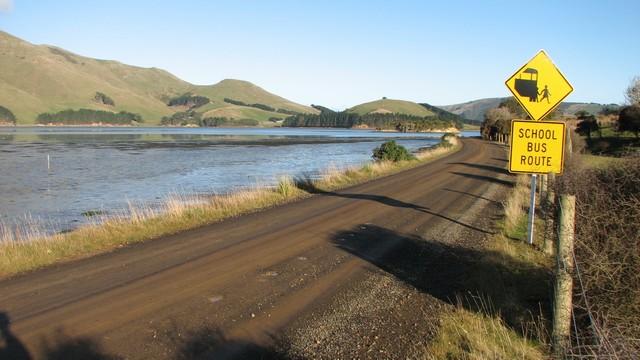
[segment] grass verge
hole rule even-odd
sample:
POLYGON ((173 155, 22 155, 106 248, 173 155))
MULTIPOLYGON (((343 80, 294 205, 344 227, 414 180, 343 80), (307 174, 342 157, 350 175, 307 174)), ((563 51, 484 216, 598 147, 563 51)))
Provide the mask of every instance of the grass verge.
POLYGON ((456 307, 442 315, 440 327, 437 336, 428 349, 429 359, 544 359, 548 357, 548 321, 550 310, 549 296, 552 282, 551 271, 552 259, 523 242, 526 226, 529 188, 527 176, 519 176, 514 187, 503 205, 504 216, 498 223, 500 231, 490 238, 477 262, 477 271, 470 270, 468 277, 464 282, 464 288, 477 289, 478 293, 466 294, 464 298, 459 299, 456 307))
MULTIPOLYGON (((224 219, 254 212, 300 199, 312 195, 289 177, 283 177, 275 187, 262 187, 244 190, 229 194, 199 198, 195 200, 171 195, 160 208, 138 207, 132 205, 120 215, 102 219, 94 224, 83 226, 71 232, 49 236, 44 235, 35 223, 17 232, 11 231, 0 225, 0 277, 6 277, 44 267, 52 264, 90 256, 110 251, 131 244, 149 240, 210 224, 224 219)), ((369 163, 359 168, 351 168, 341 171, 333 169, 328 170, 319 178, 311 181, 314 188, 328 191, 353 185, 411 168, 442 157, 461 148, 461 144, 455 136, 445 135, 439 145, 419 152, 414 160, 394 163, 388 162, 369 163)))

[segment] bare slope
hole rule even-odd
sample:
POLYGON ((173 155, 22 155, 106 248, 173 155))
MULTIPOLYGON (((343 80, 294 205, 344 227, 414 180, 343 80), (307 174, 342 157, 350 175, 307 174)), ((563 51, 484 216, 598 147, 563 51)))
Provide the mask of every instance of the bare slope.
MULTIPOLYGON (((116 61, 100 60, 81 56, 53 46, 31 44, 4 32, 0 31, 0 105, 7 107, 16 115, 19 124, 33 123, 38 113, 84 108, 114 111, 127 111, 141 114, 147 124, 158 124, 161 118, 183 109, 172 108, 165 105, 168 99, 188 92, 209 97, 214 102, 208 105, 208 110, 224 107, 238 107, 222 102, 225 97, 236 99, 249 103, 259 103, 273 107, 302 112, 317 112, 313 108, 300 105, 270 93, 248 82, 236 80, 224 80, 215 85, 201 86, 188 83, 163 70, 155 68, 144 68, 123 64, 116 61), (102 92, 114 100, 115 106, 104 105, 93 100, 95 92, 102 92)), ((253 108, 240 107, 234 111, 241 118, 251 118, 255 112, 253 108)))
POLYGON ((416 103, 402 100, 383 99, 365 103, 353 107, 347 110, 347 112, 351 112, 363 115, 373 113, 396 113, 417 116, 423 117, 428 116, 432 116, 435 114, 424 107, 416 103))

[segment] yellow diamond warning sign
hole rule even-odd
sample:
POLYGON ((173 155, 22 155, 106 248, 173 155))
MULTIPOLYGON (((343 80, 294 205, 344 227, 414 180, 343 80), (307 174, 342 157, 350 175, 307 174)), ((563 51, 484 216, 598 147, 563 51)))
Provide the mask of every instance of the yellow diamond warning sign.
POLYGON ((573 91, 573 88, 547 55, 542 49, 540 52, 536 55, 505 82, 506 85, 533 120, 540 120, 550 113, 555 107, 573 91))
POLYGON ((511 142, 509 166, 509 171, 517 173, 561 173, 563 168, 564 149, 565 137, 565 124, 560 122, 543 122, 512 120, 511 142))

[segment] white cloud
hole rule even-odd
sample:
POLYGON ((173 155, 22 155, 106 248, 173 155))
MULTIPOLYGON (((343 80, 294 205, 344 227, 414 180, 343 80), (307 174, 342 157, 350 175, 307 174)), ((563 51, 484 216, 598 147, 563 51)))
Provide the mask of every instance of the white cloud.
POLYGON ((13 8, 13 0, 0 0, 0 12, 8 12, 12 10, 13 8))

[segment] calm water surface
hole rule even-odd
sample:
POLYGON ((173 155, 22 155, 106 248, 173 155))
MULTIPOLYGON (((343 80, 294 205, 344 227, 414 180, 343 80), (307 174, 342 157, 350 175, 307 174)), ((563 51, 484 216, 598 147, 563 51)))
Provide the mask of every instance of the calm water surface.
MULTIPOLYGON (((289 129, 147 128, 34 128, 0 128, 0 224, 14 226, 33 221, 43 224, 51 232, 71 229, 88 220, 82 213, 99 210, 108 214, 127 207, 128 202, 153 205, 172 193, 189 194, 222 193, 253 185, 273 185, 281 175, 315 174, 329 167, 341 168, 361 164, 369 160, 373 149, 388 139, 394 139, 411 150, 436 144, 442 133, 415 134, 336 129, 289 129)), ((477 136, 479 132, 464 132, 463 136, 477 136)))

